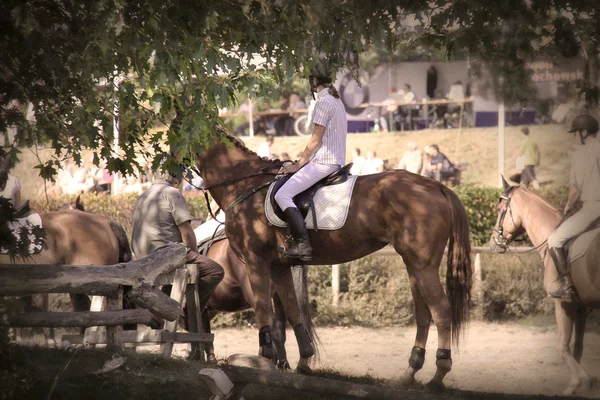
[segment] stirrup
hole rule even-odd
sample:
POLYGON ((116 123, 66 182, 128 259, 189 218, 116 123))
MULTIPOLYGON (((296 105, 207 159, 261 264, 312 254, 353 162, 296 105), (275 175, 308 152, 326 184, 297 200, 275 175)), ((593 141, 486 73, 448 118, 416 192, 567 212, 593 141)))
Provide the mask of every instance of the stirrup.
MULTIPOLYGON (((312 252, 308 254, 294 254, 290 255, 288 251, 291 249, 286 249, 282 247, 278 247, 278 253, 283 257, 284 257, 288 258, 292 260, 296 260, 298 259, 302 261, 311 261, 312 257, 312 252)), ((297 253, 297 248, 295 250, 297 253)))

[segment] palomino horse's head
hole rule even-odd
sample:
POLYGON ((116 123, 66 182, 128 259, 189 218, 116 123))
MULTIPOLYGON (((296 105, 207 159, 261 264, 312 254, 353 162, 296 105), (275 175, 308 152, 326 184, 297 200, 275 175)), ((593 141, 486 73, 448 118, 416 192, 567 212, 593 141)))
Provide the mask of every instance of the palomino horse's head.
POLYGON ((496 208, 498 216, 490 242, 490 247, 492 251, 500 253, 506 252, 510 243, 512 242, 525 232, 519 213, 515 211, 514 207, 511 203, 514 194, 520 186, 512 186, 503 178, 504 193, 501 197, 496 208))

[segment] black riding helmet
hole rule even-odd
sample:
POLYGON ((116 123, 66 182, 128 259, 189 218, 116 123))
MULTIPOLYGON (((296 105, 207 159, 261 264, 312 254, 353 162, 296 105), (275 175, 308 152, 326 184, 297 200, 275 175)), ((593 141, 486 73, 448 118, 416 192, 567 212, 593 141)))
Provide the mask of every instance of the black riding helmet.
POLYGON ((333 82, 332 73, 336 70, 345 66, 350 68, 352 70, 358 70, 359 66, 358 57, 358 52, 355 50, 351 50, 344 54, 335 54, 330 57, 323 55, 318 56, 317 60, 309 75, 309 81, 313 95, 319 85, 331 85, 333 82))
POLYGON ((573 120, 572 124, 571 129, 568 133, 578 132, 580 137, 581 143, 582 145, 585 144, 585 139, 589 136, 595 136, 599 130, 599 124, 598 120, 594 117, 588 114, 580 114, 573 120), (586 132, 586 136, 583 135, 583 130, 587 131, 586 132))

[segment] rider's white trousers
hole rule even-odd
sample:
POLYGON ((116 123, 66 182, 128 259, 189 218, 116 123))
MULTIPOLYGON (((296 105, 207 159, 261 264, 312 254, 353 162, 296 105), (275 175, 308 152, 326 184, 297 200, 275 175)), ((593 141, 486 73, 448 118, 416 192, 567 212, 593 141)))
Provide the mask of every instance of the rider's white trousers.
POLYGON ((563 222, 559 227, 552 232, 548 239, 548 248, 563 247, 567 241, 574 237, 579 235, 587 230, 600 216, 600 201, 585 201, 582 208, 576 213, 563 222))
POLYGON ((319 181, 339 169, 341 167, 336 164, 322 164, 311 162, 309 162, 294 174, 279 190, 275 195, 275 200, 281 209, 284 211, 289 207, 296 207, 292 199, 298 194, 306 190, 319 181))

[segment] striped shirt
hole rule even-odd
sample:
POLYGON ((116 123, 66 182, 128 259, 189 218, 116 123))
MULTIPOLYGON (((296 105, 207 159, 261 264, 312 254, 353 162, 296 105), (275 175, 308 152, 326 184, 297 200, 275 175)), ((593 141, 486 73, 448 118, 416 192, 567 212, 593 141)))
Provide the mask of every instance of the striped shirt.
POLYGON ((321 146, 310 161, 321 164, 330 164, 345 165, 346 157, 346 146, 347 124, 346 114, 344 106, 341 100, 334 97, 328 93, 328 87, 318 92, 313 117, 313 123, 325 127, 321 146))

